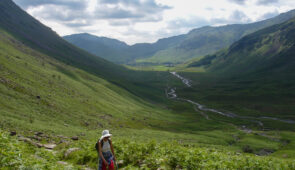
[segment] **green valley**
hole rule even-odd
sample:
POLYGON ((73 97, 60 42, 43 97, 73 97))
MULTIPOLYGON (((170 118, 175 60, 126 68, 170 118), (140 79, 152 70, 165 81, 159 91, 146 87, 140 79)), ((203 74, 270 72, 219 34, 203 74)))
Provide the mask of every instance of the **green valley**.
MULTIPOLYGON (((117 61, 116 55, 121 55, 119 51, 125 48, 130 50, 126 56, 123 55, 119 63, 131 64, 136 57, 138 51, 147 58, 166 48, 174 50, 176 42, 183 41, 183 36, 159 40, 156 45, 150 44, 136 44, 132 48, 121 42, 100 37, 94 38, 87 34, 88 38, 101 43, 104 47, 88 46, 94 52, 104 50, 105 60, 71 44, 28 14, 10 0, 0 0, 0 7, 0 169, 97 169, 98 157, 94 145, 101 135, 101 130, 110 129, 118 163, 120 169, 295 169, 295 151, 294 78, 294 20, 286 14, 279 16, 289 21, 270 27, 277 19, 260 22, 260 28, 268 27, 257 32, 258 27, 252 25, 250 30, 243 32, 243 38, 235 42, 228 48, 220 51, 213 55, 198 57, 178 65, 150 65, 122 66, 106 61, 107 56, 117 61), (246 33, 255 32, 245 37, 246 33), (129 54, 134 56, 125 58, 129 54)), ((198 55, 194 46, 186 46, 183 48, 191 48, 190 55, 186 54, 185 60, 198 55)), ((222 46, 209 48, 214 52, 230 45, 232 40, 222 46)), ((206 28, 205 35, 209 36, 208 29, 214 32, 225 27, 206 28)), ((164 51, 162 54, 172 63, 176 63, 180 60, 172 60, 164 51)), ((85 41, 76 41, 84 45, 85 41)), ((191 38, 198 41, 197 37, 191 38)), ((195 34, 197 30, 190 32, 195 34)))
MULTIPOLYGON (((209 55, 198 61, 192 62, 186 67, 201 67, 206 70, 212 77, 208 80, 212 81, 205 84, 206 80, 204 82, 204 88, 211 88, 211 94, 201 97, 209 102, 218 101, 217 103, 231 103, 227 108, 234 107, 231 109, 242 109, 238 112, 243 112, 249 115, 274 115, 286 118, 294 119, 294 108, 292 104, 294 96, 294 84, 293 77, 294 61, 292 57, 294 57, 294 43, 293 36, 295 27, 293 18, 287 22, 267 28, 245 37, 235 43, 226 50, 220 52, 215 55, 209 55), (238 103, 242 105, 237 107, 238 103), (226 100, 220 100, 221 98, 226 100)), ((206 76, 187 76, 198 79, 205 79, 206 76)), ((197 93, 202 94, 201 85, 200 85, 197 93)), ((203 80, 194 80, 199 82, 203 80)))

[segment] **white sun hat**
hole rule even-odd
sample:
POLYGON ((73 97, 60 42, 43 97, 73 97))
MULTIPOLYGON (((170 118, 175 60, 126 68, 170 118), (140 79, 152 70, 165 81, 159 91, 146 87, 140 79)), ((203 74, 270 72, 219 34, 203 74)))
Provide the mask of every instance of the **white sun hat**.
POLYGON ((100 139, 104 139, 103 138, 112 136, 113 135, 109 133, 109 130, 103 130, 102 135, 100 139))

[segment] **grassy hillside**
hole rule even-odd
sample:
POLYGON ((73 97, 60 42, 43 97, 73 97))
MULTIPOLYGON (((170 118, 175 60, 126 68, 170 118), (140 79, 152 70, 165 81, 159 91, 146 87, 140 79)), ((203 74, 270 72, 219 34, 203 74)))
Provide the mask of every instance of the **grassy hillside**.
MULTIPOLYGON (((65 133, 64 124, 73 127, 70 131, 75 132, 78 125, 83 127, 85 123, 89 125, 84 127, 94 129, 99 127, 103 127, 107 124, 118 127, 122 126, 139 127, 144 126, 144 122, 133 121, 134 123, 130 123, 131 117, 139 117, 143 119, 144 115, 148 116, 153 123, 152 116, 159 117, 163 114, 168 112, 160 108, 155 109, 149 104, 125 90, 105 80, 81 70, 61 63, 43 54, 28 48, 5 32, 1 30, 1 40, 0 44, 1 50, 1 85, 1 125, 4 126, 16 127, 20 129, 31 129, 32 127, 52 131, 60 129, 65 133)), ((165 115, 161 119, 167 121, 169 116, 165 115)))
MULTIPOLYGON (((156 102, 156 100, 149 102, 133 94, 134 93, 123 88, 118 84, 114 84, 86 71, 65 64, 47 55, 26 46, 11 35, 3 30, 1 30, 0 52, 1 62, 0 66, 1 76, 0 90, 1 110, 1 128, 19 131, 23 133, 30 131, 42 131, 51 134, 77 135, 83 133, 88 137, 97 138, 97 132, 105 128, 117 129, 120 133, 130 136, 142 133, 142 131, 137 131, 145 128, 159 131, 152 131, 149 136, 157 136, 165 131, 184 133, 200 130, 228 129, 227 125, 221 122, 213 121, 216 124, 213 126, 209 124, 187 104, 183 104, 165 99, 162 103, 156 102), (204 126, 195 126, 195 121, 197 121, 204 126), (135 132, 129 133, 133 128, 135 132)), ((150 76, 151 80, 147 79, 144 81, 150 81, 161 80, 157 87, 165 86, 161 90, 160 95, 166 98, 165 92, 166 85, 181 84, 171 76, 163 76, 169 73, 157 73, 155 77, 150 76)), ((138 86, 137 88, 142 90, 142 93, 151 93, 144 87, 138 86)), ((179 137, 174 137, 177 139, 186 138, 184 134, 179 137)), ((163 136, 174 136, 173 132, 172 134, 163 136)), ((162 98, 156 93, 157 98, 162 98)), ((197 137, 194 141, 200 141, 197 137)))
MULTIPOLYGON (((89 130, 93 134, 99 128, 106 128, 110 127, 119 129, 126 128, 140 129, 145 128, 158 129, 170 131, 188 132, 200 129, 214 129, 222 127, 228 128, 222 122, 215 126, 207 125, 200 115, 196 114, 190 106, 186 104, 173 105, 178 102, 171 101, 166 99, 165 89, 169 83, 170 86, 182 83, 177 81, 168 72, 154 72, 132 71, 108 62, 99 58, 93 59, 91 55, 75 47, 70 45, 49 30, 42 33, 50 34, 41 36, 50 36, 58 41, 56 42, 52 39, 47 40, 37 38, 38 33, 26 30, 31 22, 38 22, 22 11, 18 11, 11 1, 1 1, 2 14, 12 17, 19 13, 26 16, 18 16, 29 21, 22 23, 27 25, 16 30, 14 26, 11 32, 7 25, 17 23, 20 19, 16 19, 8 22, 0 22, 4 29, 1 29, 1 68, 1 112, 1 127, 21 131, 37 130, 46 131, 49 133, 58 133, 71 135, 78 134, 89 130), (54 55, 42 48, 44 43, 50 45, 69 45, 68 51, 54 51, 56 55, 54 55), (26 35, 32 34, 32 42, 19 36, 23 31, 28 31, 26 35), (68 63, 64 61, 69 59, 75 62, 83 59, 83 63, 79 63, 79 67, 72 63, 68 63), (195 126, 195 120, 199 120, 205 126, 195 126), (74 52, 80 52, 81 56, 70 56, 74 52), (36 41, 43 42, 37 46, 33 46, 36 41), (12 13, 7 9, 14 9, 16 13, 12 13), (95 67, 95 62, 103 62, 96 65, 95 67), (92 69, 92 63, 95 68, 92 69), (87 66, 87 70, 83 68, 87 66)), ((37 23, 35 30, 39 30, 47 29, 43 25, 37 23)))
POLYGON ((208 72, 215 73, 219 73, 223 77, 246 76, 253 78, 256 77, 269 76, 273 79, 285 79, 289 76, 293 76, 294 60, 294 53, 295 49, 294 46, 295 42, 293 37, 295 32, 295 20, 294 18, 282 24, 275 25, 262 30, 258 31, 243 38, 232 45, 227 49, 221 51, 213 55, 209 55, 200 60, 192 60, 188 65, 188 67, 205 67, 208 72), (285 77, 278 77, 283 75, 285 77))
POLYGON ((247 74, 255 72, 265 73, 267 72, 275 74, 284 74, 288 72, 292 74, 292 70, 294 65, 294 55, 295 47, 294 49, 295 40, 294 42, 295 28, 295 20, 294 18, 283 24, 276 25, 247 36, 231 46, 226 53, 221 56, 216 56, 216 57, 209 69, 213 71, 217 70, 225 72, 231 72, 236 71, 237 74, 247 74))
POLYGON ((49 28, 40 23, 17 6, 10 0, 2 0, 0 3, 0 10, 1 8, 0 17, 1 15, 0 24, 1 28, 9 32, 16 38, 26 45, 36 50, 41 51, 49 55, 54 57, 58 60, 71 65, 82 68, 90 72, 98 74, 102 76, 105 74, 109 73, 109 77, 115 76, 112 74, 110 68, 114 72, 122 70, 119 66, 116 66, 102 59, 92 56, 85 52, 71 45, 61 38, 54 32, 49 28))
POLYGON ((164 73, 148 72, 132 71, 107 61, 101 58, 90 54, 72 45, 60 37, 53 31, 39 22, 17 6, 10 0, 2 0, 0 3, 0 27, 7 32, 9 32, 14 38, 33 49, 45 54, 67 65, 73 66, 100 77, 129 91, 136 95, 149 100, 161 101, 165 96, 161 94, 166 85, 160 86, 158 85, 162 83, 160 78, 155 80, 155 76, 160 74, 164 76, 168 74, 164 73))
MULTIPOLYGON (((205 103, 210 103, 216 107, 222 108, 234 112, 250 116, 272 116, 287 119, 295 120, 294 93, 295 82, 294 79, 294 54, 295 50, 294 46, 295 20, 294 18, 287 22, 267 28, 249 35, 236 42, 229 48, 213 55, 209 55, 200 60, 190 63, 188 67, 206 68, 207 74, 197 74, 187 73, 186 75, 195 81, 200 83, 194 88, 194 93, 183 92, 192 97, 196 97, 205 103)), ((276 128, 285 126, 278 124, 276 128)))
MULTIPOLYGON (((0 106, 1 104, 0 124, 2 129, 15 130, 21 133, 25 133, 32 130, 45 132, 49 134, 78 135, 83 133, 92 139, 97 137, 97 132, 105 128, 116 129, 120 135, 132 136, 133 134, 142 133, 141 129, 160 130, 162 131, 152 131, 149 136, 157 136, 165 131, 184 133, 202 129, 212 130, 222 128, 227 129, 227 125, 220 123, 215 126, 207 125, 202 116, 194 112, 190 106, 181 104, 175 105, 175 102, 166 100, 166 104, 147 102, 126 90, 103 79, 79 69, 64 64, 48 56, 23 45, 23 44, 1 29, 0 53, 1 61, 0 106), (205 126, 194 126, 197 120, 205 126)), ((161 94, 165 97, 165 91, 163 88, 161 94)), ((184 135, 175 139, 185 138, 184 135)), ((173 133, 166 136, 173 136, 173 133)), ((160 78, 165 78, 159 74, 160 78)), ((173 78, 169 83, 173 83, 173 78)))
MULTIPOLYGON (((66 148, 78 146, 85 149, 69 159, 61 158, 51 154, 44 150, 31 147, 27 149, 25 143, 19 143, 15 145, 24 145, 20 153, 36 155, 42 157, 48 167, 53 167, 54 162, 61 160, 68 162, 73 162, 73 166, 88 165, 94 167, 95 161, 95 152, 91 151, 90 160, 88 154, 93 142, 99 137, 102 129, 111 129, 117 141, 124 139, 145 142, 154 139, 160 142, 174 140, 186 144, 193 144, 197 146, 231 150, 233 152, 243 152, 243 148, 249 144, 255 154, 266 148, 277 151, 283 148, 282 142, 290 137, 283 137, 279 134, 279 141, 272 141, 266 137, 249 135, 239 130, 239 121, 235 125, 231 122, 213 114, 210 115, 211 120, 206 120, 201 114, 197 112, 188 104, 176 101, 167 101, 165 105, 147 102, 127 91, 103 79, 77 68, 62 63, 26 46, 12 37, 9 33, 1 30, 1 54, 1 81, 0 86, 1 102, 0 126, 6 131, 15 131, 19 134, 27 137, 34 136, 34 132, 42 132, 50 137, 50 140, 41 140, 45 143, 51 142, 58 143, 60 139, 59 134, 67 137, 78 136, 83 144, 88 143, 86 147, 82 147, 81 143, 71 142, 66 148), (236 141, 236 135, 243 140, 236 141), (82 161, 85 155, 87 160, 82 161), (246 140, 255 141, 250 143, 246 140)), ((36 161, 40 164, 45 163, 37 159, 30 160, 23 158, 25 163, 17 162, 16 167, 25 165, 30 166, 36 161)), ((182 84, 176 80, 167 77, 169 85, 182 84)), ((122 156, 127 162, 124 166, 130 165, 139 166, 133 163, 135 158, 130 160, 122 156)), ((117 148, 126 147, 130 149, 128 145, 119 142, 117 148)), ((150 161, 148 166, 161 166, 157 164, 152 165, 150 161)), ((64 153, 62 144, 59 152, 64 153)), ((283 150, 280 158, 287 152, 283 150)), ((180 165, 185 167, 188 165, 180 163, 180 165)), ((293 157, 291 152, 287 157, 293 157)), ((177 166, 173 164, 168 166, 177 166)), ((116 150, 120 153, 120 149, 116 150)))
MULTIPOLYGON (((97 157, 93 146, 103 129, 110 129, 112 134, 116 152, 119 160, 123 160, 120 166, 129 169, 156 169, 160 168, 169 169, 190 169, 194 168, 211 169, 237 169, 251 167, 266 169, 273 167, 294 169, 293 159, 295 158, 294 145, 295 138, 293 125, 286 124, 271 120, 263 121, 264 125, 270 131, 264 131, 253 122, 236 118, 229 118, 208 111, 204 113, 197 110, 189 103, 179 100, 167 99, 166 92, 168 87, 176 87, 178 95, 208 102, 201 96, 209 91, 203 90, 215 84, 203 84, 203 82, 214 82, 206 76, 202 75, 195 77, 196 73, 186 73, 194 80, 194 88, 184 88, 183 83, 167 72, 132 71, 108 62, 90 54, 69 44, 18 8, 10 1, 2 0, 0 4, 1 11, 0 26, 0 140, 0 169, 75 169, 96 168, 97 162, 97 157), (54 149, 44 149, 49 144, 57 145, 54 149), (77 148, 72 153, 66 154, 69 148, 77 148), (195 85, 204 78, 200 87, 195 85), (206 119, 203 114, 208 114, 210 119, 206 119)), ((223 102, 215 102, 214 97, 207 103, 220 109, 223 102)), ((293 119, 291 114, 281 118, 293 119)), ((213 89, 212 94, 219 91, 213 89)))

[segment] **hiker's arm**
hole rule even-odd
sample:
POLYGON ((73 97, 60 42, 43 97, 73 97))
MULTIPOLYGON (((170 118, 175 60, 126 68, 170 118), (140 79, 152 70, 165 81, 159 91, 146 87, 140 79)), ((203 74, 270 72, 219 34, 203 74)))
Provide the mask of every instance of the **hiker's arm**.
POLYGON ((107 165, 108 164, 104 157, 102 153, 101 142, 101 141, 98 142, 99 148, 99 154, 101 158, 105 165, 106 164, 107 165))
POLYGON ((112 141, 110 139, 110 144, 112 153, 115 161, 116 161, 116 159, 113 147, 112 141))

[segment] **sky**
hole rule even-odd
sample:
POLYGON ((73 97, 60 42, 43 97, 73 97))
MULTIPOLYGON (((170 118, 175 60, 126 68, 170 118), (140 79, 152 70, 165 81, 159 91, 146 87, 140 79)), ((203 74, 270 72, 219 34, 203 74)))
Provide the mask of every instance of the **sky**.
POLYGON ((89 33, 98 36, 102 36, 117 39, 125 42, 129 44, 148 42, 154 42, 161 38, 184 34, 195 28, 206 26, 219 26, 229 24, 239 24, 255 22, 276 16, 281 13, 294 9, 295 5, 295 0, 12 0, 19 6, 44 24, 51 28, 61 36, 79 33, 89 33))

